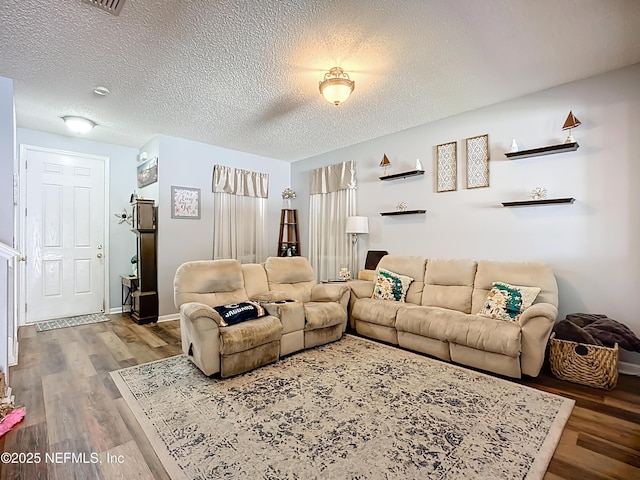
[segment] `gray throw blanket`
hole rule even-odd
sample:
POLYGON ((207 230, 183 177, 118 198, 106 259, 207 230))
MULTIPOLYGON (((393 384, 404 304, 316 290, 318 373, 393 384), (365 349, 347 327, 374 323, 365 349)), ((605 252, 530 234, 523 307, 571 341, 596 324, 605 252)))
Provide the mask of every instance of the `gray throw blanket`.
POLYGON ((555 325, 553 330, 556 334, 557 339, 608 347, 613 347, 615 343, 618 343, 620 348, 630 351, 640 352, 640 339, 625 325, 602 314, 596 314, 577 313, 567 315, 566 319, 559 322, 555 325))

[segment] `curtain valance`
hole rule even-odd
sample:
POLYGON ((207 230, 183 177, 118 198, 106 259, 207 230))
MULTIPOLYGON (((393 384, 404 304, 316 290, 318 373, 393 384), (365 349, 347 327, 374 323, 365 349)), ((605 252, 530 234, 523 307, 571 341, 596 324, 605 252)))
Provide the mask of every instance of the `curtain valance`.
POLYGON ((311 177, 310 194, 316 194, 329 193, 347 189, 356 189, 356 178, 355 165, 353 161, 348 161, 340 164, 325 166, 311 171, 311 177))
POLYGON ((233 195, 263 198, 268 198, 268 193, 269 175, 265 173, 254 172, 221 165, 214 165, 213 186, 212 191, 215 193, 225 193, 233 195))

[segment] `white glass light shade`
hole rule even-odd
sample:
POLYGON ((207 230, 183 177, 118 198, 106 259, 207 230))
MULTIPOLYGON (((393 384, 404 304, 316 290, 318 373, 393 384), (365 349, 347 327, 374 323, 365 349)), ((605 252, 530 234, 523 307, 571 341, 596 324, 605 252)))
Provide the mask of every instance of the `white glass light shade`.
POLYGON ((351 234, 369 234, 368 221, 368 217, 360 216, 351 216, 347 218, 346 227, 346 233, 351 234))
POLYGON ((72 131, 76 133, 82 134, 87 133, 93 129, 96 125, 96 123, 92 121, 82 117, 74 116, 66 116, 62 117, 67 127, 72 131))
POLYGON ((348 99, 355 86, 355 82, 349 79, 349 76, 339 67, 333 67, 329 72, 325 74, 324 80, 320 82, 319 89, 324 98, 329 102, 337 106, 348 99))

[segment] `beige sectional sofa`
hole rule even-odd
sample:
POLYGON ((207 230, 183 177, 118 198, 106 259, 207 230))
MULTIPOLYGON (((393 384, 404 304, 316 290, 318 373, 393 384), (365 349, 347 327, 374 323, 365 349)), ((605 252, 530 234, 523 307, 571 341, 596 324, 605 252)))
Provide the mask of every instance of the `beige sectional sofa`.
POLYGON ((177 269, 174 280, 174 302, 180 313, 181 340, 184 353, 207 375, 219 374, 224 378, 238 374, 278 360, 280 356, 340 339, 346 329, 349 290, 345 284, 316 284, 314 272, 308 260, 302 257, 271 257, 263 264, 244 264, 232 259, 197 261, 187 262, 177 269), (228 326, 215 307, 240 304, 253 300, 266 310, 266 315, 257 319, 228 326))
POLYGON ((522 374, 537 376, 542 366, 547 342, 558 313, 558 293, 556 280, 550 268, 543 263, 429 259, 421 257, 386 255, 378 264, 377 273, 381 268, 413 278, 406 294, 405 302, 371 298, 374 290, 374 281, 351 281, 350 324, 359 334, 443 359, 508 376, 520 378, 522 374), (540 291, 532 305, 524 310, 516 321, 507 321, 476 315, 481 309, 495 281, 520 286, 539 287, 540 291))

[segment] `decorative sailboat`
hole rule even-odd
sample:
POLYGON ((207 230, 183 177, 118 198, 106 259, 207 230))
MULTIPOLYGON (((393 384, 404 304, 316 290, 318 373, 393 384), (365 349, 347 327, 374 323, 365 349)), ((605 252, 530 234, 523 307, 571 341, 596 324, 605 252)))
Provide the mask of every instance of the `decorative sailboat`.
POLYGON ((575 143, 575 140, 571 132, 572 129, 578 127, 582 123, 573 115, 572 111, 570 111, 567 118, 564 123, 562 130, 569 130, 569 135, 564 143, 575 143))
POLYGON ((387 171, 387 167, 391 165, 391 164, 386 154, 383 154, 383 158, 379 166, 384 168, 384 171, 383 176, 387 176, 388 175, 387 171))

